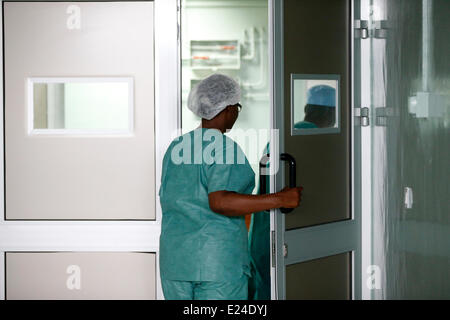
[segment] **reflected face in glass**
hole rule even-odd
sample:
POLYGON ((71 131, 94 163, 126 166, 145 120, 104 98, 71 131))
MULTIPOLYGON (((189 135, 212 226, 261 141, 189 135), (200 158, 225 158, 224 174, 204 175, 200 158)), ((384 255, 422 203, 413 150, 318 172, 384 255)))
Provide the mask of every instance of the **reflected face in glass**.
POLYGON ((32 82, 33 106, 33 129, 60 129, 93 130, 125 130, 129 129, 130 123, 131 93, 129 81, 94 82, 81 82, 77 81, 71 82, 69 78, 66 82, 32 82))
POLYGON ((338 76, 329 75, 322 79, 318 76, 312 76, 309 78, 305 75, 293 75, 292 88, 292 132, 295 134, 317 134, 338 132, 339 128, 337 115, 339 110, 338 97, 338 93, 339 83, 338 76))

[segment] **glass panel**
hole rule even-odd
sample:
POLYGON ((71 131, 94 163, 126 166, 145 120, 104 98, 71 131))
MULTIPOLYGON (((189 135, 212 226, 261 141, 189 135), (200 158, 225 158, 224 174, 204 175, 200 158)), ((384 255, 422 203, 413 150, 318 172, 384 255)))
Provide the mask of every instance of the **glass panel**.
POLYGON ((351 253, 344 253, 336 255, 291 265, 286 267, 286 297, 288 300, 319 299, 347 300, 351 299, 351 253))
MULTIPOLYGON (((284 17, 284 61, 284 151, 296 158, 296 180, 299 185, 304 187, 302 201, 298 208, 286 215, 285 226, 287 230, 351 219, 351 191, 350 187, 351 167, 351 126, 349 113, 351 104, 350 93, 351 78, 349 74, 350 66, 349 37, 351 29, 349 15, 351 2, 347 0, 285 0, 283 13, 284 17), (290 83, 292 74, 317 75, 339 75, 339 113, 338 119, 340 128, 321 128, 321 132, 332 129, 333 134, 292 135, 291 99, 292 95, 290 83)), ((286 185, 289 180, 288 171, 286 167, 285 174, 286 185)))
POLYGON ((449 246, 450 224, 450 185, 450 66, 448 62, 450 23, 448 17, 450 2, 446 0, 409 0, 385 1, 375 0, 370 25, 377 25, 375 21, 387 21, 388 28, 383 30, 383 24, 378 23, 380 36, 372 39, 372 55, 371 104, 376 107, 376 121, 372 121, 372 171, 373 263, 381 268, 383 277, 381 290, 373 290, 374 298, 399 299, 450 299, 450 253, 449 246))
POLYGON ((338 133, 340 128, 339 123, 340 106, 339 101, 339 75, 309 75, 291 74, 291 91, 292 95, 291 102, 291 128, 292 135, 318 134, 331 133, 338 133))
POLYGON ((85 80, 83 83, 81 79, 76 81, 69 79, 60 81, 60 82, 30 79, 33 95, 33 129, 64 129, 95 130, 127 130, 130 125, 130 111, 132 107, 132 84, 131 80, 112 80, 107 82, 103 81, 85 80))
POLYGON ((226 74, 240 83, 242 109, 233 128, 227 135, 235 140, 243 150, 256 174, 256 185, 258 181, 259 162, 268 144, 270 133, 270 101, 268 39, 268 0, 262 0, 246 1, 242 2, 231 0, 220 1, 220 5, 211 1, 186 0, 182 2, 181 21, 182 89, 182 128, 183 134, 199 127, 201 119, 190 111, 187 106, 188 95, 193 87, 203 79, 215 73, 226 74))

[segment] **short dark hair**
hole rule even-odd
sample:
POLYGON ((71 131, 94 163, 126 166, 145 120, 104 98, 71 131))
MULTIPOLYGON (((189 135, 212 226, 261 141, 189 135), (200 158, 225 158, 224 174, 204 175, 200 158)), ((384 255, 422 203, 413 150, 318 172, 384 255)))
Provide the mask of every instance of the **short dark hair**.
POLYGON ((319 128, 328 127, 334 127, 336 119, 335 111, 335 107, 322 106, 320 105, 307 104, 305 107, 305 116, 304 120, 316 124, 319 128))

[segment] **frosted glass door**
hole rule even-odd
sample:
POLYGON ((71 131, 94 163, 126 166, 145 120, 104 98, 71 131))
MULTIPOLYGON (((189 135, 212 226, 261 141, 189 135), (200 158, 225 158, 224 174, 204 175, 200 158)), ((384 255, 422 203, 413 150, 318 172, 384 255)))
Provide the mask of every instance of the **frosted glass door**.
POLYGON ((450 147, 450 65, 448 60, 450 49, 449 35, 450 31, 450 2, 445 0, 406 0, 388 1, 374 0, 370 24, 372 31, 371 81, 372 129, 372 202, 373 264, 380 266, 382 278, 380 290, 373 290, 373 298, 400 299, 450 299, 450 147))

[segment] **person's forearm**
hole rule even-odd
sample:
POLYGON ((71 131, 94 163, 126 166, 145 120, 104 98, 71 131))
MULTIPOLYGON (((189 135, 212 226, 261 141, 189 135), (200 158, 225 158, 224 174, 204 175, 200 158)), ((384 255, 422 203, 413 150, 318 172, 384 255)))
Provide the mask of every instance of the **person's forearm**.
POLYGON ((242 216, 248 214, 281 207, 281 200, 278 194, 252 195, 240 194, 228 191, 217 191, 209 195, 209 201, 210 207, 214 212, 229 216, 242 216))

